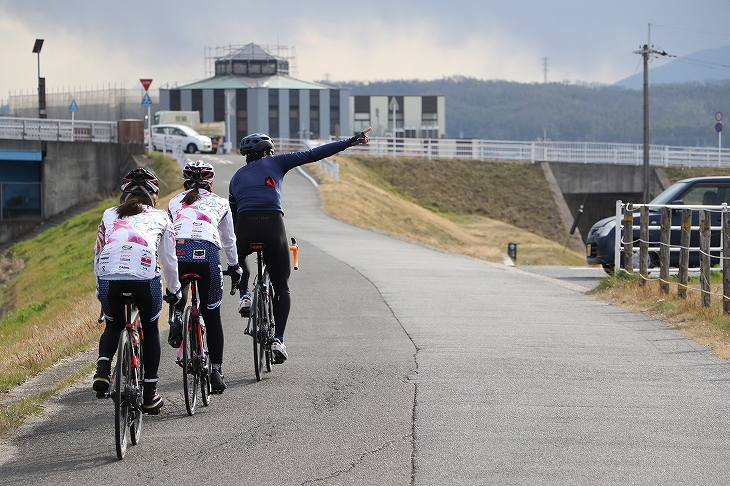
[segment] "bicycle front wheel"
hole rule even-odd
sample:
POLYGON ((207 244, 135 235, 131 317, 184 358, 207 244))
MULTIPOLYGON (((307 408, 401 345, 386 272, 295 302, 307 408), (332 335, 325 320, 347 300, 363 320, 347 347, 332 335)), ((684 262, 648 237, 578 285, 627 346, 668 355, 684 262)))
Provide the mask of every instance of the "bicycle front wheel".
POLYGON ((125 329, 120 336, 117 354, 117 362, 115 372, 115 388, 114 392, 115 412, 115 428, 116 450, 117 456, 119 460, 124 459, 130 435, 130 405, 132 364, 131 349, 131 344, 128 333, 125 329))
POLYGON ((183 319, 183 379, 185 402, 187 411, 190 416, 194 415, 197 402, 197 388, 199 381, 198 369, 195 358, 198 354, 196 350, 197 342, 197 332, 195 328, 194 316, 191 306, 186 308, 183 319))

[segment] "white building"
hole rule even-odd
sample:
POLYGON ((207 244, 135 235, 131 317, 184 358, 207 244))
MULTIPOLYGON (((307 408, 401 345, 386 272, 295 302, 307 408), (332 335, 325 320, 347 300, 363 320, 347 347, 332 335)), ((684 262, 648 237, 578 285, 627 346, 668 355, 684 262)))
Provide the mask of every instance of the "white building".
POLYGON ((377 137, 392 136, 394 128, 393 120, 395 119, 395 133, 397 138, 422 138, 434 139, 446 137, 445 112, 445 99, 444 95, 430 96, 396 96, 373 95, 369 96, 350 96, 350 102, 351 124, 353 132, 359 132, 371 125, 372 135, 377 137))

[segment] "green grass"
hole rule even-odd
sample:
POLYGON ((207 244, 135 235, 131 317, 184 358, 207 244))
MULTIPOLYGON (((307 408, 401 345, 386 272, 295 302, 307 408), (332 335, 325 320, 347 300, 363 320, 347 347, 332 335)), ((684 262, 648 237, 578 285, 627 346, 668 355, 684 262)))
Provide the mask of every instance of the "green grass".
MULTIPOLYGON (((104 210, 118 203, 118 198, 101 201, 95 209, 76 216, 32 239, 14 244, 2 258, 9 259, 22 259, 24 267, 17 277, 5 284, 0 299, 3 317, 0 321, 0 338, 4 345, 0 350, 0 392, 8 390, 63 358, 88 348, 98 337, 102 326, 96 322, 99 312, 99 304, 94 295, 96 282, 93 270, 93 251, 99 222, 104 210)), ((158 177, 174 190, 179 190, 182 181, 178 164, 169 157, 153 154, 151 165, 158 177)))
POLYGON ((42 405, 44 401, 56 393, 71 385, 81 378, 89 374, 95 365, 91 363, 61 381, 54 387, 21 399, 19 402, 5 407, 0 407, 0 436, 19 427, 27 417, 34 415, 42 411, 42 405))

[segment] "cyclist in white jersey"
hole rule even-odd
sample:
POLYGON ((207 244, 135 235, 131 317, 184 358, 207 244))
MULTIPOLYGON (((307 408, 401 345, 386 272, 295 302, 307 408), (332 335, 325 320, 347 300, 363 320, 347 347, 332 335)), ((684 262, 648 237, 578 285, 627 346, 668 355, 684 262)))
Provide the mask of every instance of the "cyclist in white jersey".
POLYGON ((125 325, 123 292, 133 292, 144 332, 143 350, 144 370, 143 412, 157 415, 164 402, 157 389, 160 348, 158 321, 162 307, 162 294, 161 273, 165 272, 167 300, 175 302, 181 297, 174 243, 174 233, 171 221, 165 211, 155 209, 159 187, 156 177, 144 168, 138 168, 131 171, 124 177, 121 188, 122 192, 119 205, 106 210, 99 225, 95 249, 94 269, 97 277, 97 292, 107 324, 99 342, 99 357, 92 387, 100 399, 110 388, 111 360, 116 350, 120 335, 125 325))
MULTIPOLYGON (((226 386, 223 380, 222 365, 224 337, 220 311, 224 287, 220 254, 221 247, 225 252, 229 272, 235 272, 239 277, 233 280, 236 287, 242 271, 239 265, 232 217, 228 200, 211 193, 215 173, 212 165, 200 160, 187 164, 183 170, 184 186, 186 190, 173 198, 169 204, 169 211, 174 224, 179 274, 195 273, 202 277, 198 282, 199 308, 205 324, 211 363, 211 389, 217 393, 222 393, 226 386)), ((168 343, 175 348, 179 347, 182 339, 182 323, 181 316, 187 300, 187 286, 184 287, 182 300, 177 303, 174 322, 171 326, 168 343)))

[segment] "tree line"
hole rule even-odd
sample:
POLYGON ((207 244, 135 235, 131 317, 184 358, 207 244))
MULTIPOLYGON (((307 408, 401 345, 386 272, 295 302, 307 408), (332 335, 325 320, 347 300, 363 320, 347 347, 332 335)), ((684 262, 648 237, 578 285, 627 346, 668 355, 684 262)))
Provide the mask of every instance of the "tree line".
MULTIPOLYGON (((352 95, 444 95, 446 102, 446 129, 448 138, 474 138, 496 140, 530 141, 546 137, 551 140, 620 143, 643 143, 643 90, 595 84, 537 83, 528 84, 495 80, 482 80, 459 76, 430 81, 404 80, 341 83, 339 87, 349 89, 352 95)), ((715 112, 722 111, 730 120, 730 81, 716 82, 649 85, 650 139, 651 144, 682 146, 718 146, 718 135, 715 129, 715 112)), ((730 135, 723 142, 723 147, 730 147, 730 135)))

